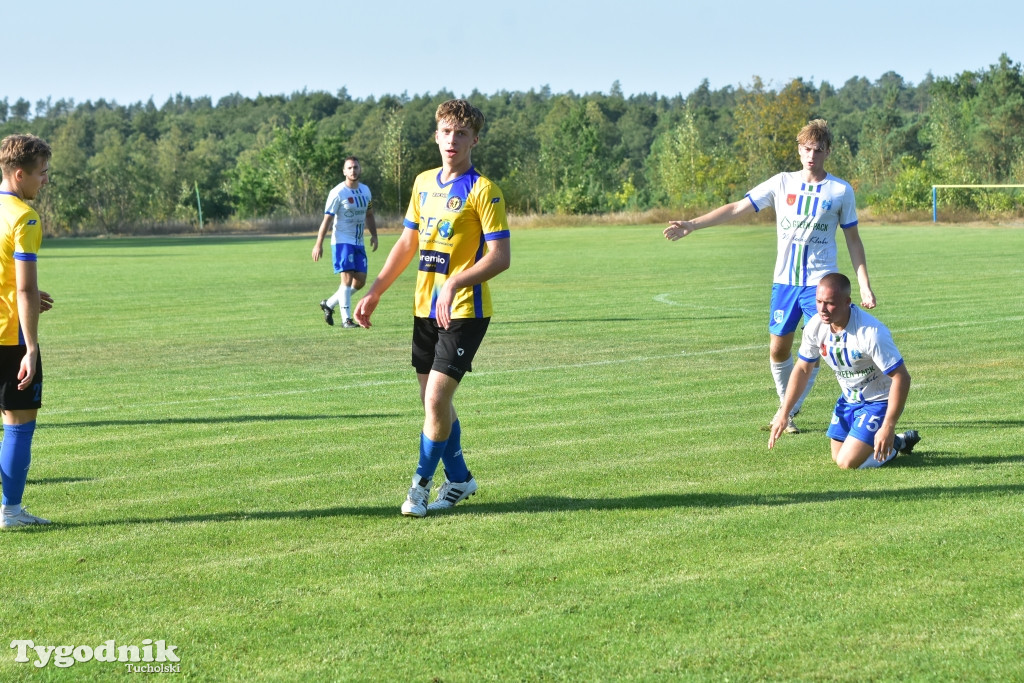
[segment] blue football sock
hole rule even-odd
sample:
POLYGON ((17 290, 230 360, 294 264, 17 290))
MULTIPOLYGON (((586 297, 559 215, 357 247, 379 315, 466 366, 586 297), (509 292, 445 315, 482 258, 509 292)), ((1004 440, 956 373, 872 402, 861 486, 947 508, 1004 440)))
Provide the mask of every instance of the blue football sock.
POLYGON ((4 425, 4 437, 0 449, 0 479, 2 479, 2 505, 19 505, 22 501, 31 459, 31 447, 36 421, 18 425, 4 425))
POLYGON ((434 442, 421 433, 421 440, 419 462, 416 472, 417 476, 428 479, 432 478, 445 450, 448 440, 434 442))
POLYGON ((459 483, 467 481, 470 475, 463 456, 461 444, 461 432, 460 421, 456 420, 453 424, 446 448, 442 457, 446 473, 450 481, 459 483))

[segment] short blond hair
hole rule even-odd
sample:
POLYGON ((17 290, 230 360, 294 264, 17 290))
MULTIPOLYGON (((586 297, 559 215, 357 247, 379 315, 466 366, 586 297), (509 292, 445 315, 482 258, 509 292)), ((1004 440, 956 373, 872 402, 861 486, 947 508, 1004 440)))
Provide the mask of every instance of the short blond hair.
POLYGON ((820 146, 826 153, 831 150, 833 139, 827 121, 823 119, 813 119, 799 131, 796 140, 799 145, 808 144, 812 143, 820 146))
POLYGON ((5 137, 0 143, 0 169, 6 175, 18 170, 33 171, 43 162, 49 160, 52 154, 49 145, 39 137, 27 134, 15 134, 5 137))
POLYGON ((435 119, 437 123, 447 120, 453 121, 460 127, 467 127, 472 129, 475 135, 479 135, 485 123, 484 115, 479 109, 463 99, 453 99, 441 103, 436 110, 435 119))

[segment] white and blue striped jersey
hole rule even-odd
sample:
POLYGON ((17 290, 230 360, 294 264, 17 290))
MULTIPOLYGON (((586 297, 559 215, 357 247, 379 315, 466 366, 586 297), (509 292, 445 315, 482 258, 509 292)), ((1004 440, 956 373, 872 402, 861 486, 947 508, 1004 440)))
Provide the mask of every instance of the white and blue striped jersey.
POLYGON ((849 322, 841 332, 833 333, 829 325, 822 322, 819 315, 814 315, 805 326, 799 351, 799 357, 806 362, 815 362, 820 358, 834 370, 845 398, 850 402, 873 402, 888 401, 892 379, 887 375, 905 363, 887 327, 870 314, 851 304, 851 314, 849 322))
POLYGON ((363 235, 367 211, 371 203, 371 192, 367 186, 360 183, 356 189, 349 188, 345 183, 341 183, 331 190, 326 203, 325 214, 335 217, 330 244, 349 244, 359 246, 364 246, 363 235))
POLYGON ((771 205, 775 210, 777 218, 778 252, 773 283, 800 286, 815 286, 825 274, 838 271, 837 260, 836 227, 847 229, 857 226, 858 222, 853 188, 845 181, 828 173, 822 182, 810 183, 803 181, 803 172, 787 172, 778 174, 752 189, 746 196, 757 212, 771 205))

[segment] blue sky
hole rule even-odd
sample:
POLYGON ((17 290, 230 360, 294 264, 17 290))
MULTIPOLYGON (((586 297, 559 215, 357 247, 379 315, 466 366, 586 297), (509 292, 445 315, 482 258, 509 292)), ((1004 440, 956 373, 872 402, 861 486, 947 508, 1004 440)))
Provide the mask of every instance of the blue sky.
MULTIPOLYGON (((664 0, 566 2, 527 0, 510 3, 438 3, 385 0, 357 3, 311 0, 305 2, 193 0, 142 2, 135 0, 51 0, 18 12, 30 26, 17 46, 5 40, 0 98, 96 100, 102 98, 124 104, 152 99, 158 106, 175 93, 217 99, 228 94, 287 94, 304 89, 336 92, 344 85, 352 96, 432 93, 444 88, 460 94, 549 87, 555 92, 607 92, 617 79, 625 93, 689 94, 706 77, 713 88, 749 84, 755 74, 776 87, 795 77, 838 85, 857 75, 873 81, 890 69, 916 84, 929 72, 940 77, 988 67, 1005 51, 1016 63, 1024 59, 1024 3, 988 0, 916 2, 866 0, 858 3, 756 3, 749 0, 692 3, 664 0)), ((18 19, 6 11, 9 24, 18 19)))

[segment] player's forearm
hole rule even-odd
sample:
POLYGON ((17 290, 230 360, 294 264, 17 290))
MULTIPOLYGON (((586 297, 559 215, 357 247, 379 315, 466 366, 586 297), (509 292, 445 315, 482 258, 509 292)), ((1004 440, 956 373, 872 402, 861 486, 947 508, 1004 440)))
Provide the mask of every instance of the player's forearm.
POLYGON ((19 288, 17 294, 17 302, 20 327, 27 351, 34 351, 38 349, 38 324, 40 312, 40 296, 38 287, 28 286, 19 288))
POLYGON ((365 225, 370 234, 372 238, 377 238, 377 228, 374 214, 369 210, 367 211, 365 225))
POLYGON ((694 229, 701 229, 718 225, 729 222, 751 210, 753 205, 745 198, 742 200, 724 205, 710 212, 692 220, 690 222, 694 229))
POLYGON ((799 358, 794 366, 787 386, 787 390, 780 409, 785 415, 789 415, 807 386, 814 365, 799 358))
POLYGON ((866 253, 857 228, 850 228, 846 236, 848 250, 854 270, 857 276, 858 282, 861 288, 866 288, 870 289, 870 283, 866 261, 866 253))
POLYGON ((451 286, 457 289, 469 287, 488 281, 510 267, 510 252, 508 239, 502 239, 491 243, 488 252, 473 266, 450 277, 451 286))
POLYGON ((329 214, 325 214, 324 220, 322 222, 319 228, 316 240, 317 244, 322 244, 326 236, 327 232, 330 227, 330 221, 331 217, 329 214))
POLYGON ((882 423, 895 429, 896 425, 904 410, 909 393, 911 378, 904 365, 889 375, 892 379, 889 392, 887 410, 882 423))
POLYGON ((378 296, 384 293, 394 282, 410 263, 415 255, 418 248, 418 234, 415 230, 405 229, 405 232, 395 244, 389 253, 384 265, 367 292, 367 295, 373 294, 378 296))

